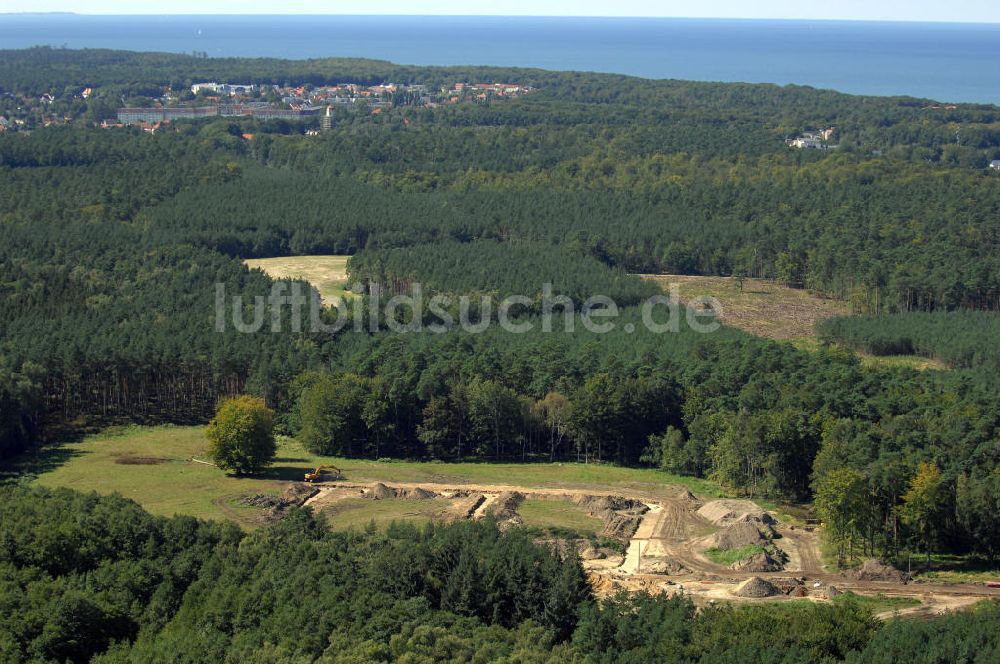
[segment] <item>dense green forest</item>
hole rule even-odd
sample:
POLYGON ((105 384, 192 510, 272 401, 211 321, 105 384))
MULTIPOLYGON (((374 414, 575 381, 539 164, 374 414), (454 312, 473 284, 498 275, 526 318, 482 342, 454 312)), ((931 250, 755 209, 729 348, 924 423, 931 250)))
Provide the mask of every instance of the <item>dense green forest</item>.
MULTIPOLYGON (((255 393, 277 410, 281 431, 300 436, 316 451, 378 458, 571 459, 654 465, 670 471, 714 478, 736 493, 806 501, 844 486, 861 499, 822 508, 852 510, 835 536, 890 558, 907 546, 995 556, 999 551, 1000 397, 984 334, 969 335, 951 373, 867 368, 845 350, 805 351, 731 331, 653 333, 644 326, 638 304, 655 291, 631 272, 762 276, 848 300, 858 313, 930 312, 929 316, 1000 308, 1000 178, 983 166, 998 155, 998 108, 971 105, 943 108, 924 99, 856 97, 801 87, 650 81, 619 76, 506 69, 421 68, 354 60, 297 61, 208 59, 174 55, 32 49, 0 52, 0 98, 4 108, 44 93, 54 95, 47 112, 66 120, 55 127, 29 123, 0 137, 0 456, 7 457, 41 441, 112 422, 205 421, 220 396, 255 393), (516 314, 535 329, 515 336, 499 329, 395 334, 383 328, 321 332, 280 325, 277 333, 243 334, 217 323, 216 284, 248 303, 271 292, 272 280, 243 266, 241 258, 351 253, 350 271, 359 281, 401 293, 419 281, 429 292, 459 296, 523 294, 535 301, 545 283, 577 303, 594 294, 611 295, 622 309, 616 330, 608 334, 541 330, 534 305, 516 314), (212 79, 268 83, 512 81, 538 88, 529 96, 493 103, 339 113, 334 128, 313 136, 292 123, 219 118, 169 124, 154 133, 95 124, 119 103, 212 79), (795 150, 783 142, 788 135, 834 125, 838 150, 795 150), (939 474, 934 510, 912 515, 914 478, 932 466, 939 474)), ((913 350, 945 355, 944 343, 915 341, 913 350)), ((360 291, 349 306, 363 314, 374 302, 360 291)), ((847 346, 868 347, 864 341, 833 331, 847 346)))
POLYGON ((842 317, 822 321, 820 331, 828 339, 874 355, 919 355, 940 360, 954 368, 977 369, 996 373, 1000 368, 1000 316, 991 312, 960 311, 956 312, 912 312, 898 315, 867 317, 842 317))
POLYGON ((350 261, 350 280, 365 284, 378 284, 395 293, 408 293, 417 282, 429 293, 493 294, 499 298, 519 294, 537 301, 545 284, 552 284, 552 296, 566 296, 578 307, 589 298, 596 295, 605 295, 615 301, 618 306, 634 306, 660 292, 656 285, 631 278, 619 269, 613 270, 596 259, 552 244, 485 241, 447 242, 362 252, 350 261))
POLYGON ((697 612, 689 599, 621 595, 599 603, 593 596, 579 561, 533 541, 518 528, 502 534, 491 520, 446 526, 393 526, 384 531, 334 533, 303 509, 272 526, 249 535, 232 526, 185 517, 153 518, 130 500, 72 492, 7 488, 0 490, 0 520, 4 525, 4 546, 0 548, 0 657, 5 661, 121 663, 163 661, 262 662, 513 661, 524 662, 702 662, 758 660, 772 662, 994 661, 1000 655, 999 608, 988 604, 968 614, 880 624, 865 608, 844 604, 794 606, 771 604, 711 607, 697 612))

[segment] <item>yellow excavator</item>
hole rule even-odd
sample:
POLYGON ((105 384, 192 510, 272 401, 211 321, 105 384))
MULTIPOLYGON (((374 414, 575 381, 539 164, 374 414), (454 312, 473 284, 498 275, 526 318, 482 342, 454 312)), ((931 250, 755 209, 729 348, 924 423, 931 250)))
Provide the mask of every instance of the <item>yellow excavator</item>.
POLYGON ((315 468, 313 472, 306 472, 303 479, 307 482, 314 482, 319 481, 324 474, 333 476, 329 479, 338 480, 343 477, 343 473, 338 467, 331 465, 323 465, 315 468))

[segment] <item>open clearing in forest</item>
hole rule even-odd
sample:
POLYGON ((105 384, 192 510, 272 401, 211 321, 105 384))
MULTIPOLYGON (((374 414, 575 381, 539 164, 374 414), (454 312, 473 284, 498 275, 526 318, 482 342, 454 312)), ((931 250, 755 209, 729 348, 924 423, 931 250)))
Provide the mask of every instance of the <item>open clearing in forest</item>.
MULTIPOLYGON (((191 457, 206 459, 207 442, 202 426, 156 426, 113 429, 75 441, 47 446, 34 456, 20 459, 25 471, 38 473, 37 483, 49 487, 61 486, 107 494, 115 491, 142 504, 151 513, 162 515, 184 514, 204 518, 229 519, 250 527, 258 525, 253 510, 236 504, 238 496, 255 493, 279 495, 288 482, 302 480, 304 473, 319 465, 332 464, 341 468, 348 480, 362 483, 378 481, 459 485, 502 485, 516 478, 519 485, 527 488, 576 489, 598 492, 630 491, 655 496, 673 487, 669 485, 684 484, 700 494, 719 495, 719 486, 703 480, 676 477, 651 469, 622 468, 601 464, 553 463, 512 464, 381 461, 324 457, 308 453, 294 440, 279 437, 275 464, 258 478, 234 478, 211 466, 188 461, 191 457), (134 459, 156 459, 156 463, 133 463, 134 459)), ((540 506, 538 520, 559 519, 556 507, 540 506)), ((578 516, 567 513, 565 527, 578 528, 578 516)))
MULTIPOLYGON (((742 293, 736 280, 731 277, 676 275, 640 275, 645 279, 656 282, 668 294, 671 284, 678 284, 681 303, 707 296, 715 298, 721 304, 720 321, 729 326, 737 328, 754 335, 780 341, 788 341, 803 349, 811 350, 817 348, 818 340, 815 324, 830 317, 851 315, 848 302, 821 297, 803 289, 791 288, 768 280, 744 278, 742 293)), ((873 356, 857 352, 865 366, 945 370, 947 366, 937 360, 916 356, 873 356)))
POLYGON ((325 255, 323 256, 298 256, 258 259, 248 259, 243 262, 252 269, 259 268, 274 279, 300 279, 308 282, 318 290, 325 305, 332 305, 336 298, 350 297, 350 293, 347 289, 347 262, 351 256, 325 255))
POLYGON ((317 457, 306 452, 294 441, 281 438, 274 466, 260 478, 233 478, 212 466, 190 460, 204 457, 207 444, 202 427, 127 427, 48 448, 19 462, 26 472, 36 471, 38 485, 121 493, 158 515, 186 514, 206 518, 226 518, 252 529, 282 515, 273 506, 290 495, 288 506, 302 502, 323 515, 333 529, 363 528, 373 521, 380 527, 394 521, 420 523, 495 516, 503 527, 526 527, 545 541, 571 542, 580 552, 592 583, 600 595, 623 590, 665 593, 683 592, 702 604, 712 601, 782 601, 790 599, 828 601, 831 585, 863 595, 882 595, 889 600, 871 601, 871 608, 917 614, 963 607, 983 599, 1000 599, 1000 590, 974 584, 910 583, 861 580, 825 569, 820 561, 817 534, 779 516, 777 524, 759 505, 743 500, 719 500, 719 488, 709 482, 678 478, 653 470, 565 463, 509 464, 421 462, 380 462, 317 457), (768 550, 781 549, 784 570, 737 569, 710 560, 705 551, 728 539, 741 546, 746 535, 765 537, 768 550), (308 485, 301 481, 303 473, 321 463, 332 463, 344 470, 344 480, 308 485), (779 597, 745 599, 734 594, 737 588, 756 577, 764 577, 767 586, 780 589, 779 597))
POLYGON ((794 289, 763 279, 744 279, 742 293, 736 280, 730 277, 671 275, 642 275, 647 279, 654 281, 668 294, 671 284, 678 284, 681 303, 707 296, 717 299, 721 305, 720 320, 725 324, 755 335, 777 340, 790 341, 815 338, 815 323, 826 318, 851 314, 847 302, 823 298, 802 289, 794 289))

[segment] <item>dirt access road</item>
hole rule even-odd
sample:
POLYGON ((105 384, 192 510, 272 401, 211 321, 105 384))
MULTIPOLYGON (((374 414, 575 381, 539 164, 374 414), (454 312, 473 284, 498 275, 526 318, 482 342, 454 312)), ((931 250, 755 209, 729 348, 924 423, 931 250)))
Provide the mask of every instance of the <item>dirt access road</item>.
MULTIPOLYGON (((586 559, 583 563, 598 594, 607 595, 622 589, 670 594, 683 592, 699 603, 718 601, 779 601, 790 598, 826 601, 830 586, 859 594, 912 597, 922 601, 919 606, 905 608, 900 614, 929 614, 958 609, 984 599, 1000 600, 1000 590, 977 584, 956 584, 858 580, 847 574, 824 569, 819 552, 818 533, 788 524, 776 523, 772 526, 778 537, 773 542, 788 555, 783 570, 767 572, 741 572, 709 560, 704 552, 712 546, 713 537, 727 525, 740 520, 739 511, 766 516, 765 511, 749 501, 714 501, 709 506, 686 490, 679 489, 674 497, 631 495, 626 491, 614 495, 641 501, 648 508, 628 543, 625 555, 586 559), (742 598, 732 594, 738 585, 752 577, 760 577, 797 592, 764 599, 742 598), (702 507, 711 508, 720 502, 732 510, 717 523, 698 513, 702 507)), ((528 497, 559 497, 576 502, 594 493, 580 490, 534 488, 502 484, 392 483, 390 488, 401 493, 421 489, 453 500, 455 507, 442 514, 442 518, 483 518, 499 495, 514 491, 528 497)), ((304 503, 319 512, 342 499, 364 496, 373 484, 339 481, 317 485, 319 492, 304 503)))

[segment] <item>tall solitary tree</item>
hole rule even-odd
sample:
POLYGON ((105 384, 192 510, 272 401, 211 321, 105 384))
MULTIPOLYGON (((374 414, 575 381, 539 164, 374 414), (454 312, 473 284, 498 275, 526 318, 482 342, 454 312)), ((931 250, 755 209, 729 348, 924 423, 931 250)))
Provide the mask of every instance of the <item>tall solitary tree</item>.
POLYGON ((274 414, 259 397, 244 395, 225 400, 219 405, 216 414, 207 427, 206 436, 210 442, 209 455, 219 467, 239 475, 256 473, 270 464, 276 452, 276 445, 273 433, 274 414))

